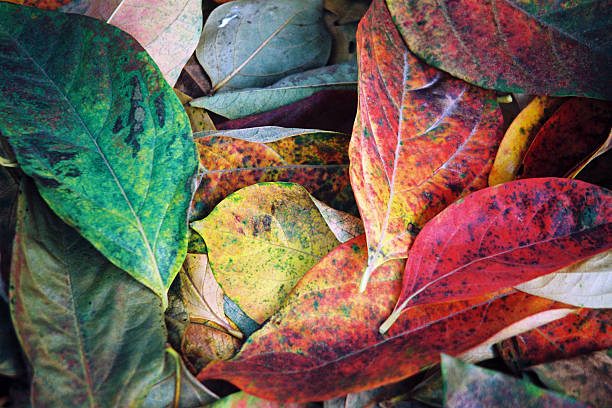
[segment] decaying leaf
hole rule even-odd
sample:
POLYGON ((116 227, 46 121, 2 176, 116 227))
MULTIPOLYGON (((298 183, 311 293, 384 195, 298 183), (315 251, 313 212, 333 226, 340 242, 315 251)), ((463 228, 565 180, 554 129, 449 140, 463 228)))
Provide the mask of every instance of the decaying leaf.
MULTIPOLYGON (((227 295, 250 317, 260 324, 275 312, 288 294, 307 271, 340 243, 328 224, 327 219, 340 220, 326 209, 325 218, 305 189, 296 183, 262 183, 246 187, 232 194, 218 204, 208 217, 190 224, 204 239, 208 247, 210 264, 215 277, 227 295)), ((346 232, 350 228, 340 228, 346 232)))
POLYGON ((342 134, 304 129, 286 129, 274 127, 263 127, 237 130, 229 130, 196 134, 196 141, 200 154, 200 162, 202 169, 202 178, 191 205, 190 220, 196 220, 208 215, 219 202, 233 192, 241 188, 261 182, 283 181, 294 182, 303 186, 314 196, 335 208, 353 213, 355 205, 348 178, 348 148, 349 138, 342 134))
POLYGON ((387 0, 392 15, 410 50, 427 62, 457 77, 480 86, 506 92, 561 96, 574 95, 606 99, 612 99, 612 89, 609 82, 612 64, 610 4, 607 0, 564 2, 506 0, 502 1, 483 2, 476 0, 443 1, 435 0, 387 0))
POLYGON ((442 371, 444 376, 445 390, 445 407, 452 408, 477 407, 519 407, 564 408, 585 408, 589 406, 557 393, 540 388, 527 381, 516 378, 488 369, 465 363, 443 353, 442 358, 442 371))
POLYGON ((357 83, 357 65, 353 62, 343 63, 314 69, 287 76, 265 88, 249 88, 230 92, 218 93, 214 95, 197 98, 190 102, 191 106, 204 108, 229 119, 236 119, 273 110, 303 99, 323 90, 355 90, 357 83))
POLYGON ((565 308, 562 304, 514 291, 490 294, 469 300, 413 307, 405 313, 387 335, 380 335, 378 327, 392 309, 400 290, 404 261, 396 260, 385 263, 372 278, 369 290, 359 294, 358 288, 362 272, 367 262, 367 244, 363 235, 341 245, 325 257, 304 276, 285 301, 282 308, 259 330, 252 335, 232 360, 212 363, 197 375, 200 380, 215 378, 226 379, 247 392, 270 400, 299 402, 328 399, 398 381, 437 363, 441 351, 456 355, 477 346, 513 322, 550 309, 565 308))
POLYGON ((197 373, 212 361, 227 360, 233 357, 243 343, 234 336, 205 323, 190 323, 185 332, 181 344, 181 354, 189 366, 192 372, 197 373))
POLYGON ((111 261, 158 294, 165 302, 166 291, 182 264, 187 244, 187 212, 192 193, 192 183, 197 167, 197 158, 187 116, 178 100, 151 60, 135 40, 116 28, 91 18, 0 3, 0 69, 4 74, 0 80, 0 132, 7 137, 24 172, 35 179, 42 196, 59 216, 74 227, 111 261))
POLYGON ((268 86, 288 75, 322 66, 326 63, 330 52, 331 38, 324 26, 322 0, 294 0, 272 1, 238 0, 214 9, 205 23, 201 38, 196 51, 197 58, 211 79, 214 91, 268 86))
POLYGON ((599 308, 612 308, 612 250, 608 250, 587 259, 580 261, 554 273, 548 274, 516 286, 520 290, 535 295, 582 307, 599 308))
POLYGON ((462 195, 486 186, 486 181, 498 143, 502 136, 502 116, 493 93, 467 84, 423 63, 410 53, 397 30, 383 0, 375 0, 360 25, 358 36, 360 80, 359 85, 359 116, 356 121, 350 146, 351 168, 351 182, 364 224, 368 241, 370 258, 360 290, 364 290, 370 276, 375 269, 388 260, 406 258, 410 247, 419 230, 436 214, 462 195))
POLYGON ((392 315, 380 330, 384 331, 409 306, 463 299, 503 289, 561 269, 583 259, 612 248, 612 191, 574 180, 553 178, 540 178, 510 182, 475 192, 447 208, 425 226, 412 246, 407 262, 402 292, 392 315))

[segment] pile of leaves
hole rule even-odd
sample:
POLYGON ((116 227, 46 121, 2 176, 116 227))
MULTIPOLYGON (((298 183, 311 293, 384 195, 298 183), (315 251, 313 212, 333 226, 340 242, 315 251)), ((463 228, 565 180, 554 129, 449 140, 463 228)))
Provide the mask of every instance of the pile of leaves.
POLYGON ((0 407, 128 407, 322 407, 610 406, 612 358, 612 197, 610 172, 612 139, 612 9, 608 0, 564 2, 389 0, 239 0, 219 3, 203 0, 14 0, 0 4, 0 407))

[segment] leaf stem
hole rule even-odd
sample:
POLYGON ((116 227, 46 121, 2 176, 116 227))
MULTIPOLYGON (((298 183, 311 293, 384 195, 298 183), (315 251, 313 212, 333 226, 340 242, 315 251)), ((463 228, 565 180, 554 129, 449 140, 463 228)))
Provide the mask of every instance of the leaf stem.
POLYGON ((175 360, 176 364, 175 375, 175 383, 174 404, 174 408, 178 408, 180 401, 180 391, 181 369, 181 358, 177 352, 171 347, 167 347, 166 350, 175 360))
POLYGON ((14 168, 20 167, 17 161, 8 159, 4 157, 0 156, 0 166, 14 168))
POLYGON ((399 309, 395 309, 383 324, 380 326, 379 331, 380 334, 385 334, 400 316, 403 311, 403 307, 399 309))

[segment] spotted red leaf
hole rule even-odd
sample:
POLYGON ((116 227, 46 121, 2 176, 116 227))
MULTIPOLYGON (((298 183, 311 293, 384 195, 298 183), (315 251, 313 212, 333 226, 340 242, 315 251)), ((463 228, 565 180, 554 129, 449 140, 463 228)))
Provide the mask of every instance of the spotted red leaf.
POLYGON ((465 301, 415 307, 405 313, 387 336, 378 333, 378 326, 390 311, 400 290, 400 279, 404 261, 396 260, 385 263, 373 277, 367 292, 357 292, 361 273, 367 262, 366 238, 362 235, 339 246, 308 272, 287 299, 282 309, 248 339, 238 355, 230 361, 213 363, 201 371, 198 378, 202 380, 216 378, 228 380, 249 393, 270 400, 299 402, 328 399, 398 381, 439 362, 439 353, 460 354, 480 344, 514 322, 550 309, 565 308, 563 304, 518 292, 507 291, 483 296, 465 301))
POLYGON ((428 63, 469 82, 488 88, 511 92, 565 96, 576 95, 607 99, 612 98, 612 88, 610 80, 612 76, 612 3, 608 0, 577 1, 521 0, 504 0, 490 1, 468 0, 387 0, 392 15, 409 48, 428 63))
POLYGON ((518 370, 533 365, 576 356, 594 351, 612 347, 612 309, 589 309, 583 308, 578 312, 540 327, 500 342, 497 346, 501 356, 509 365, 518 370))
POLYGON ((557 178, 542 178, 510 182, 476 192, 450 206, 428 223, 418 236, 410 252, 404 276, 402 292, 392 316, 381 330, 385 329, 406 307, 468 298, 499 290, 557 270, 612 247, 612 192, 584 182, 557 178))
POLYGON ((365 227, 368 242, 369 262, 364 277, 363 290, 372 271, 388 260, 406 258, 408 250, 420 228, 432 217, 463 194, 486 186, 486 179, 502 134, 502 116, 493 93, 458 80, 418 60, 406 47, 394 24, 383 0, 375 0, 360 24, 358 33, 359 63, 359 120, 354 129, 349 152, 351 160, 351 182, 365 227))

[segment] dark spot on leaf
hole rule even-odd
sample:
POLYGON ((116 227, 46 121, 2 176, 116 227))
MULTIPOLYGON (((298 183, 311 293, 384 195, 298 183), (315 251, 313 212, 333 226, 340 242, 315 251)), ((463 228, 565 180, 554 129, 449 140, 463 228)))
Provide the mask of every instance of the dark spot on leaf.
POLYGON ((56 188, 60 186, 61 184, 56 180, 49 178, 38 176, 34 176, 35 180, 42 186, 48 188, 56 188))
POLYGON ((263 224, 264 231, 270 231, 271 229, 271 225, 272 217, 269 215, 265 215, 262 222, 263 224))
POLYGON ((156 97, 154 101, 155 109, 158 120, 159 126, 163 128, 165 124, 165 116, 166 112, 165 109, 164 96, 165 95, 161 94, 156 97))
POLYGON ((113 127, 112 131, 113 133, 117 133, 123 129, 124 127, 121 117, 118 117, 113 127))

